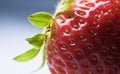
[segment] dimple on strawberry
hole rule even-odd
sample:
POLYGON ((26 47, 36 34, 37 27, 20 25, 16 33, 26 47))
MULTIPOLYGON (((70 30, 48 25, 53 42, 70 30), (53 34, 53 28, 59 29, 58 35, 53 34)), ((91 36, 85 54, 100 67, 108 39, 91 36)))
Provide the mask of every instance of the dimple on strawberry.
POLYGON ((18 56, 13 59, 20 62, 25 62, 30 60, 33 59, 39 52, 41 48, 43 52, 43 61, 39 69, 40 69, 44 66, 46 58, 47 60, 47 64, 51 73, 52 74, 120 74, 120 0, 60 0, 60 1, 57 6, 55 13, 52 16, 50 13, 44 12, 39 12, 35 13, 28 17, 29 21, 35 26, 39 28, 45 28, 42 33, 36 35, 30 38, 25 39, 29 42, 29 43, 33 45, 33 48, 18 56))

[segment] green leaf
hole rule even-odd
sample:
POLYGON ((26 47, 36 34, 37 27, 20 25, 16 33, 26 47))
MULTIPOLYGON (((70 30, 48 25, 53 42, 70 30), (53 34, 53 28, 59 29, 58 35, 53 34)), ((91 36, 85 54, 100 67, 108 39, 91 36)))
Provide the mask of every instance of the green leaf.
POLYGON ((14 58, 12 59, 18 62, 26 62, 32 59, 38 54, 39 50, 40 49, 31 48, 33 49, 31 49, 27 51, 22 54, 21 54, 14 58))
POLYGON ((34 46, 35 48, 39 48, 43 45, 44 41, 44 34, 37 34, 31 38, 28 38, 26 39, 29 43, 30 44, 34 46))
POLYGON ((49 24, 51 23, 52 19, 52 15, 50 13, 44 12, 39 12, 35 13, 30 16, 28 16, 28 20, 35 26, 39 28, 43 28, 49 24))
POLYGON ((71 5, 72 0, 63 0, 58 4, 55 15, 59 14, 59 13, 63 12, 68 9, 71 5))

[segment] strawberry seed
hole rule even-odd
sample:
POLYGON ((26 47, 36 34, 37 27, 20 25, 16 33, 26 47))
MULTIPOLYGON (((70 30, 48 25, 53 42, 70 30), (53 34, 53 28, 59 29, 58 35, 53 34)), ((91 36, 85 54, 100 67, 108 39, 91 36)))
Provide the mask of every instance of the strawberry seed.
POLYGON ((70 31, 69 30, 65 30, 65 32, 66 34, 70 34, 70 31))
POLYGON ((91 71, 87 71, 87 74, 93 74, 93 72, 91 71))
POLYGON ((85 23, 81 18, 80 20, 80 24, 84 24, 85 23))
POLYGON ((103 72, 103 67, 101 66, 97 66, 97 70, 100 72, 103 72))
POLYGON ((85 38, 85 36, 84 35, 80 35, 80 39, 84 40, 85 38))

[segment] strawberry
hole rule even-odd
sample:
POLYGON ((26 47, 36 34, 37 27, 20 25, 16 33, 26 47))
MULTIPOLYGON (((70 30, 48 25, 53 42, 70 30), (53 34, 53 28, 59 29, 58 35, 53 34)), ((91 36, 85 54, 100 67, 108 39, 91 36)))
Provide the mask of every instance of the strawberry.
MULTIPOLYGON (((46 52, 44 52, 44 59, 46 56, 48 66, 51 73, 52 74, 119 74, 120 72, 120 0, 61 0, 61 2, 59 3, 55 13, 53 16, 49 14, 44 14, 50 17, 49 18, 45 24, 48 24, 45 30, 44 34, 39 34, 40 38, 36 37, 36 36, 32 38, 27 39, 31 44, 36 45, 35 43, 38 41, 38 48, 39 50, 42 43, 46 44, 44 46, 46 50, 46 52), (43 37, 41 40, 41 36, 43 36, 43 37)), ((37 20, 39 19, 35 19, 36 17, 38 18, 42 17, 40 15, 44 13, 37 13, 29 17, 29 20, 38 27, 41 26, 38 22, 40 22, 44 19, 37 20)), ((17 57, 14 59, 18 61, 21 60, 21 55, 17 57)), ((25 54, 25 53, 23 55, 27 56, 25 54)), ((43 61, 42 66, 44 63, 43 61)))
POLYGON ((52 74, 119 74, 120 72, 120 46, 120 0, 73 0, 69 9, 64 12, 60 13, 59 15, 55 16, 55 19, 52 25, 51 35, 47 47, 47 55, 48 65, 50 70, 52 74))

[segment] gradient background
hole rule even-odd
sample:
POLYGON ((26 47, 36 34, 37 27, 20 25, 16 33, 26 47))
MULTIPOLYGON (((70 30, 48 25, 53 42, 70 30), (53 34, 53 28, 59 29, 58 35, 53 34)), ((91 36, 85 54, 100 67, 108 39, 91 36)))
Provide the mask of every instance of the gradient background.
POLYGON ((35 34, 40 32, 42 30, 37 28, 36 28, 28 22, 27 17, 27 16, 32 14, 36 12, 42 11, 46 11, 51 13, 55 12, 54 11, 55 4, 59 1, 57 0, 0 0, 0 74, 50 74, 48 68, 46 64, 42 70, 33 73, 32 71, 36 70, 39 66, 42 60, 41 59, 41 54, 40 54, 35 58, 29 62, 25 63, 19 63, 12 60, 13 57, 31 48, 32 46, 29 45, 25 40, 25 39, 34 35, 35 34))

